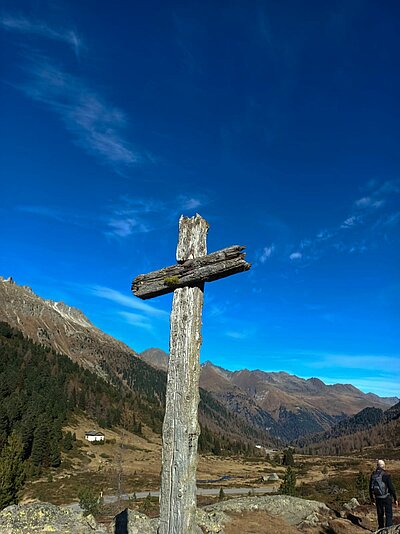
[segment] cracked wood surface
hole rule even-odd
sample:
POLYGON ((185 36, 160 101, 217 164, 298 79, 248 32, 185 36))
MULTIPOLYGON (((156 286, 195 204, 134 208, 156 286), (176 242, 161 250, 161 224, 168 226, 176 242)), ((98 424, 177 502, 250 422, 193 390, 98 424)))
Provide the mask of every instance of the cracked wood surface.
MULTIPOLYGON (((184 287, 175 289, 174 293, 170 325, 170 352, 166 398, 166 408, 163 426, 163 440, 160 508, 160 534, 192 534, 195 529, 197 450, 198 437, 200 433, 198 419, 201 333, 201 320, 203 304, 203 287, 184 287)), ((206 237, 208 229, 208 223, 199 216, 190 219, 181 217, 179 226, 180 230, 177 254, 177 259, 183 260, 206 254, 206 237)))
POLYGON ((185 287, 193 287, 202 283, 216 280, 241 272, 249 270, 251 266, 245 259, 244 247, 235 245, 198 258, 196 257, 190 257, 184 260, 184 256, 178 246, 177 258, 181 263, 156 271, 144 275, 140 275, 133 280, 132 285, 132 290, 134 295, 144 300, 169 293, 178 288, 185 287))

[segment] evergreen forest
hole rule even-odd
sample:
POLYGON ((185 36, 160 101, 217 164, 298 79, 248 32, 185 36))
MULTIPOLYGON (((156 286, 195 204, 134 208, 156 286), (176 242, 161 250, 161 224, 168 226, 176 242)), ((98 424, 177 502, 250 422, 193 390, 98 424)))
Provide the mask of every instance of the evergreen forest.
MULTIPOLYGON (((26 478, 40 474, 44 468, 57 468, 61 465, 62 451, 71 450, 74 437, 70 432, 63 432, 63 428, 74 414, 84 413, 97 422, 100 427, 108 428, 118 425, 140 435, 143 423, 157 433, 161 432, 165 404, 166 376, 164 372, 155 370, 139 359, 133 357, 128 368, 122 372, 119 384, 108 382, 99 376, 80 366, 65 355, 58 354, 49 348, 33 342, 21 333, 4 322, 0 322, 0 508, 17 501, 18 492, 26 478)), ((215 454, 255 454, 256 450, 251 441, 254 437, 254 430, 238 417, 231 414, 205 391, 201 391, 200 413, 201 431, 198 450, 215 454)))

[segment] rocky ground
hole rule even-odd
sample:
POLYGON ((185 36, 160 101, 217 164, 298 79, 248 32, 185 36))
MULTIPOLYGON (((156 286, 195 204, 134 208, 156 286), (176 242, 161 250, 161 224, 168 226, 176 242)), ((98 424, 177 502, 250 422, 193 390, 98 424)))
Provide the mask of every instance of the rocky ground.
MULTIPOLYGON (((305 534, 355 534, 363 532, 375 532, 376 524, 375 509, 370 506, 362 506, 354 499, 347 503, 339 514, 320 502, 280 495, 258 497, 245 497, 224 501, 197 510, 197 534, 293 534, 301 532, 305 534)), ((126 510, 117 515, 109 525, 98 524, 91 516, 85 517, 80 513, 48 503, 33 503, 24 505, 11 506, 0 512, 0 533, 5 534, 33 534, 47 532, 61 534, 157 534, 158 518, 150 519, 145 515, 133 510, 126 510)), ((379 532, 383 534, 400 534, 400 516, 395 512, 395 522, 397 526, 379 532)))

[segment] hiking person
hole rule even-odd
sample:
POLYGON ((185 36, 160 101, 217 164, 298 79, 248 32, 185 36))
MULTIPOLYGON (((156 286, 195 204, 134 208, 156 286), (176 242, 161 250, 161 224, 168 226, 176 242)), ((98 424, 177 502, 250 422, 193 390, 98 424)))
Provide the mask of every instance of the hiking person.
POLYGON ((369 490, 371 502, 376 504, 378 523, 378 528, 388 527, 393 525, 392 518, 392 498, 396 505, 398 504, 395 490, 392 483, 390 474, 385 469, 385 462, 382 460, 378 460, 376 468, 371 475, 370 480, 369 490))

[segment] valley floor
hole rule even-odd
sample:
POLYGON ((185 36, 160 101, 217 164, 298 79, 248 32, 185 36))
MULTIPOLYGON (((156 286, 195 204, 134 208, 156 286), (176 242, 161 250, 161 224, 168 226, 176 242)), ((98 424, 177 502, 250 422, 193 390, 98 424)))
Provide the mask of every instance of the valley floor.
MULTIPOLYGON (((55 470, 45 476, 26 485, 22 501, 40 500, 60 504, 69 504, 78 501, 78 493, 81 488, 89 485, 103 494, 116 496, 129 493, 155 491, 159 489, 161 464, 161 438, 145 428, 143 437, 121 430, 105 430, 106 443, 99 445, 87 442, 84 438, 85 431, 96 429, 94 422, 85 418, 78 418, 74 424, 65 429, 76 433, 78 447, 64 459, 63 468, 55 470)), ((320 457, 296 455, 296 465, 297 487, 305 496, 319 500, 342 501, 348 497, 349 491, 343 487, 341 481, 347 481, 354 489, 354 480, 360 471, 368 477, 374 466, 376 457, 380 455, 379 451, 373 450, 369 458, 357 456, 345 457, 320 457), (318 486, 324 487, 324 484, 333 487, 337 494, 326 496, 319 494, 318 486)), ((265 488, 265 492, 277 491, 286 470, 285 466, 270 464, 262 456, 249 458, 200 455, 197 476, 199 487, 219 489, 238 488, 265 488), (266 482, 262 479, 275 472, 280 480, 273 482, 266 482), (203 481, 218 481, 207 483, 203 481)), ((388 466, 395 478, 400 476, 400 451, 393 451, 393 460, 388 461, 388 466)))

